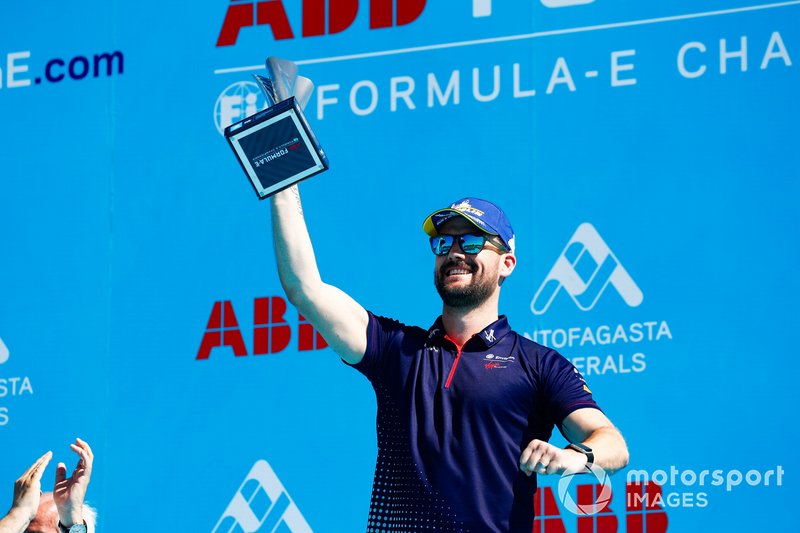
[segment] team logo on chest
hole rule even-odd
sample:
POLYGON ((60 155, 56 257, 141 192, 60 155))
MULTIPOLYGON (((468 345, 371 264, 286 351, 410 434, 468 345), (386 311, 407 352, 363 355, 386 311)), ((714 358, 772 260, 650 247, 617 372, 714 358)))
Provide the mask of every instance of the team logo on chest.
POLYGON ((509 364, 514 363, 517 359, 513 356, 501 356, 490 353, 484 356, 483 361, 485 369, 489 370, 500 369, 508 368, 509 364))

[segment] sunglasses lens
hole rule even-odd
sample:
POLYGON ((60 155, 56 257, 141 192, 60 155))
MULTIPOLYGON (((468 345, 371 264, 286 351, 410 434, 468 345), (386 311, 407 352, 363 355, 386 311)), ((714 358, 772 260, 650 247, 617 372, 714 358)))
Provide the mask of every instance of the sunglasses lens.
POLYGON ((486 239, 480 235, 475 235, 467 234, 459 236, 459 243, 464 253, 472 255, 479 253, 482 249, 486 239))
POLYGON ((442 235, 438 236, 432 237, 430 239, 431 248, 434 254, 438 256, 444 255, 448 253, 452 247, 454 241, 453 236, 447 235, 442 235))

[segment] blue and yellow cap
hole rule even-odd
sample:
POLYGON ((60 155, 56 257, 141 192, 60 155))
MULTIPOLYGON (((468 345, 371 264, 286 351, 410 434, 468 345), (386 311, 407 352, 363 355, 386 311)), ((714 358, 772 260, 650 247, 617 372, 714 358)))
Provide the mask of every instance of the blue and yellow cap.
POLYGON ((484 233, 498 236, 510 251, 514 252, 514 232, 504 212, 496 205, 488 201, 476 198, 464 198, 455 202, 448 207, 435 211, 424 220, 423 229, 428 236, 436 236, 441 225, 454 216, 462 216, 484 233))

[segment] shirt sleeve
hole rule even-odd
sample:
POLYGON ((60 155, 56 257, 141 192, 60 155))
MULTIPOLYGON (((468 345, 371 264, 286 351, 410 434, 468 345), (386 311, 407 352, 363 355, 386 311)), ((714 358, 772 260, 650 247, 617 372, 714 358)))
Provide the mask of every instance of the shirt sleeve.
POLYGON ((557 352, 550 350, 542 355, 540 371, 547 413, 551 420, 561 429, 562 422, 572 412, 581 408, 594 408, 600 410, 600 408, 593 398, 592 394, 584 378, 573 364, 557 352))
POLYGON ((364 356, 360 362, 354 365, 350 365, 364 375, 372 382, 379 378, 391 363, 393 355, 396 351, 403 334, 405 326, 398 321, 384 317, 379 317, 368 311, 367 344, 364 356))

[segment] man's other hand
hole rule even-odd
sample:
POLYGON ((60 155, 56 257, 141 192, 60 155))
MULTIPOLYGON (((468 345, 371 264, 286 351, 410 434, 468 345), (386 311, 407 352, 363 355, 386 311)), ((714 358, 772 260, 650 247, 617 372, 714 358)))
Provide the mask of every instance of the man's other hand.
POLYGON ((534 438, 522 453, 520 459, 520 470, 528 476, 534 474, 561 474, 568 469, 577 471, 583 469, 586 465, 586 455, 570 449, 563 449, 534 438))

